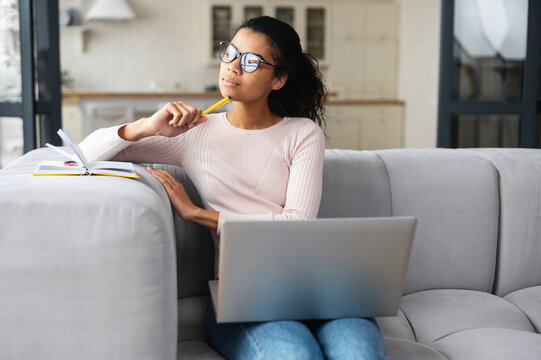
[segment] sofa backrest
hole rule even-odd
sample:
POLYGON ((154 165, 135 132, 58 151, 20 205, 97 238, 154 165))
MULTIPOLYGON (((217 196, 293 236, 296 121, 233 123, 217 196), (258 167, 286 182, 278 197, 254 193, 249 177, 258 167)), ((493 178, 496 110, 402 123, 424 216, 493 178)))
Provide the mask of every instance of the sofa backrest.
POLYGON ((466 151, 447 149, 400 149, 375 151, 383 162, 389 175, 393 216, 410 215, 416 216, 418 221, 404 287, 405 294, 428 289, 443 288, 457 288, 491 292, 493 288, 497 251, 499 207, 498 174, 494 167, 485 159, 475 154, 466 151))
POLYGON ((391 191, 387 171, 383 163, 377 155, 371 152, 350 150, 326 150, 325 154, 323 176, 323 186, 322 197, 318 217, 323 218, 350 217, 369 217, 392 216, 391 191))
MULTIPOLYGON (((385 167, 379 158, 374 153, 349 150, 327 150, 325 156, 322 199, 318 217, 358 217, 391 216, 391 202, 389 182, 385 167)), ((177 286, 179 299, 190 296, 208 295, 209 291, 207 282, 214 277, 214 246, 208 229, 200 225, 183 221, 175 212, 175 221, 177 256, 177 286)), ((169 170, 185 188, 191 200, 198 206, 202 206, 202 202, 196 188, 183 169, 173 166, 157 164, 153 167, 169 170)))
POLYGON ((476 149, 470 151, 488 160, 497 170, 499 174, 501 215, 500 216, 500 231, 499 252, 494 293, 500 296, 504 296, 513 291, 533 286, 541 286, 541 149, 476 149))
MULTIPOLYGON (((404 294, 435 288, 457 288, 493 292, 501 295, 522 287, 540 285, 541 273, 541 262, 537 261, 541 254, 541 207, 539 199, 541 195, 541 150, 533 150, 530 157, 519 149, 515 155, 508 149, 463 150, 441 149, 399 149, 375 151, 326 150, 323 179, 323 194, 318 217, 360 217, 414 215, 418 221, 404 288, 404 294), (499 246, 500 190, 502 195, 501 243, 499 246), (517 178, 517 171, 525 174, 517 178)), ((183 221, 176 214, 178 285, 179 297, 208 294, 207 281, 213 277, 214 248, 210 233, 205 227, 183 221)), ((196 204, 203 205, 193 184, 181 168, 160 166, 171 171, 184 184, 189 196, 196 204)))

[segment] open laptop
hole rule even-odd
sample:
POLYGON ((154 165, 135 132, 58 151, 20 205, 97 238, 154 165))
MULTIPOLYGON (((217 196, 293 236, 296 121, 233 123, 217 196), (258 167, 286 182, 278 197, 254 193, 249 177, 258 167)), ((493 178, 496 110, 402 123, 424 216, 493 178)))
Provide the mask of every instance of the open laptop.
POLYGON ((416 222, 415 217, 391 217, 387 218, 336 218, 294 221, 231 221, 223 224, 220 243, 219 280, 209 281, 209 285, 218 323, 280 320, 325 319, 344 317, 366 317, 396 315, 398 309, 416 222))

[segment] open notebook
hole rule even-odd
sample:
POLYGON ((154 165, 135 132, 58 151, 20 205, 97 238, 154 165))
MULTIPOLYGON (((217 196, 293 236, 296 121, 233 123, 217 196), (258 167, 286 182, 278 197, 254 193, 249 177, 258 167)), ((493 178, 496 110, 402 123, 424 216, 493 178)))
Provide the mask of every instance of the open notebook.
POLYGON ((41 161, 32 175, 100 175, 115 176, 133 178, 140 178, 131 162, 102 161, 88 162, 78 145, 73 139, 71 135, 67 129, 60 129, 57 133, 66 144, 73 152, 73 154, 67 152, 48 143, 47 142, 46 146, 56 151, 68 159, 67 161, 41 161))

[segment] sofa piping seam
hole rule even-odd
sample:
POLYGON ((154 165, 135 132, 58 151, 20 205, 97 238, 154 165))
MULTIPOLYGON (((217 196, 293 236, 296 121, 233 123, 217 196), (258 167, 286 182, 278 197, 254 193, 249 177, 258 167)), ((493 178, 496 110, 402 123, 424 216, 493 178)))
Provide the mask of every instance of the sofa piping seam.
POLYGON ((393 196, 392 192, 391 181, 388 169, 386 164, 382 158, 379 154, 373 151, 371 153, 375 155, 379 161, 383 166, 384 169, 387 176, 387 181, 389 189, 390 201, 390 208, 391 212, 390 217, 394 216, 393 201, 393 196))
POLYGON ((508 327, 494 326, 488 326, 486 327, 477 327, 466 329, 458 330, 442 336, 432 341, 431 344, 432 344, 445 338, 459 333, 469 331, 483 329, 503 329, 519 331, 534 334, 538 334, 534 331, 529 331, 527 330, 508 327))
POLYGON ((501 222, 502 218, 501 215, 502 211, 501 184, 501 173, 492 160, 474 151, 469 151, 465 148, 464 151, 473 155, 478 158, 483 160, 492 167, 497 175, 497 184, 498 206, 498 214, 497 223, 498 227, 496 247, 495 261, 494 272, 493 284, 491 290, 491 294, 496 295, 496 291, 498 287, 500 278, 499 276, 500 264, 501 244, 502 240, 501 235, 501 222))
POLYGON ((414 337, 415 341, 415 342, 419 342, 414 328, 410 320, 407 316, 405 312, 401 309, 400 310, 402 313, 408 324, 409 325, 414 337))

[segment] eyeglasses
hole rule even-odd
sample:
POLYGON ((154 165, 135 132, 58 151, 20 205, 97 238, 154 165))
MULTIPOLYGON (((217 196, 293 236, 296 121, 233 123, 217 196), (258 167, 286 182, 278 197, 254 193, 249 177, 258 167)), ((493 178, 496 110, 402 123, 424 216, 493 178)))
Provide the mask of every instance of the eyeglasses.
POLYGON ((221 61, 225 63, 229 63, 233 62, 236 58, 240 56, 240 65, 242 70, 246 72, 251 73, 255 71, 259 67, 260 63, 263 63, 275 67, 277 66, 265 61, 262 56, 251 52, 240 53, 236 47, 232 43, 221 42, 220 44, 219 57, 221 61))

